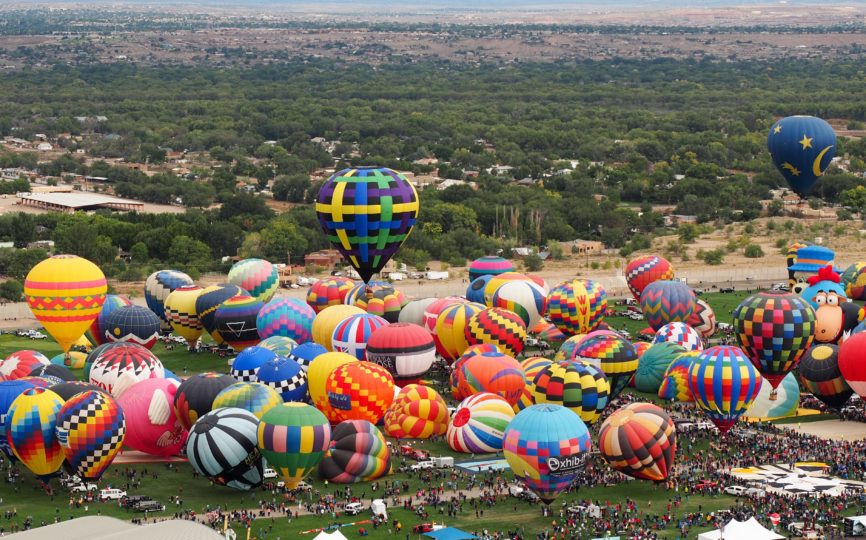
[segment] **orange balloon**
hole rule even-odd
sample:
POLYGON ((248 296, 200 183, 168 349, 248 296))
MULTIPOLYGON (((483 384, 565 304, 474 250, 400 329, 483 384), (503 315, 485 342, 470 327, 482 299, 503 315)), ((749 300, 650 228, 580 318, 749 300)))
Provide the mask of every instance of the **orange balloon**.
POLYGON ((381 420, 394 398, 394 380, 386 368, 371 362, 361 361, 344 364, 334 369, 328 377, 326 386, 329 405, 335 416, 337 421, 356 420, 366 420, 374 424, 381 420))

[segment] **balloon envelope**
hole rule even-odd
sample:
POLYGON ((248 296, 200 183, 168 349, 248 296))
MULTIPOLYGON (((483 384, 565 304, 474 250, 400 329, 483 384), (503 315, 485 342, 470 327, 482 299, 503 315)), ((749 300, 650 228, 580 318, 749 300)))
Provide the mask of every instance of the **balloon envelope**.
POLYGON ((814 185, 829 165, 835 154, 836 136, 831 126, 824 120, 810 116, 790 116, 777 121, 771 128, 768 135, 767 144, 773 163, 788 183, 792 190, 802 197, 808 195, 814 185))
POLYGON ((210 372, 190 376, 180 384, 174 397, 174 405, 178 418, 185 429, 189 430, 194 423, 205 414, 211 411, 214 399, 222 390, 233 384, 235 380, 231 376, 210 372))
POLYGON ((125 445, 142 452, 153 455, 167 457, 180 453, 188 434, 177 415, 173 403, 180 382, 170 379, 148 379, 136 383, 116 399, 124 414, 127 427, 125 445))
POLYGON ((809 348, 799 363, 798 368, 800 379, 805 389, 832 409, 839 410, 849 399, 853 393, 853 391, 842 375, 839 364, 838 346, 833 344, 816 344, 809 348))
POLYGON ((412 438, 425 439, 435 435, 444 435, 447 429, 450 415, 446 402, 436 391, 429 387, 414 384, 410 384, 403 387, 398 393, 384 418, 385 429, 388 436, 398 438, 412 438))
POLYGON ((354 282, 350 278, 339 276, 334 276, 317 281, 311 286, 307 294, 306 301, 317 314, 327 307, 335 305, 342 305, 346 296, 350 289, 354 286, 354 282))
POLYGON ((222 344, 224 340, 217 330, 215 315, 218 308, 226 301, 234 297, 246 293, 239 287, 232 284, 219 284, 207 287, 202 290, 196 300, 195 309, 198 317, 205 331, 209 333, 218 344, 222 344))
POLYGON ((414 380, 428 372, 436 358, 436 352, 433 338, 427 330, 415 324, 399 323, 393 323, 387 326, 380 327, 372 332, 367 342, 366 355, 368 361, 381 365, 387 369, 398 383, 405 381, 414 380))
POLYGON ((299 343, 310 341, 312 337, 312 326, 316 313, 307 303, 301 300, 292 298, 278 298, 270 301, 263 306, 257 317, 256 324, 260 338, 264 339, 274 336, 288 337, 299 343))
POLYGON ((162 270, 153 273, 146 279, 145 284, 144 294, 147 306, 155 314, 168 326, 169 322, 165 315, 164 306, 165 301, 169 294, 181 286, 194 286, 194 281, 186 274, 176 270, 162 270))
POLYGON ((123 412, 111 396, 101 391, 90 390, 75 395, 65 402, 58 412, 56 428, 58 440, 68 463, 80 478, 92 480, 99 480, 123 445, 126 429, 125 421, 123 412))
POLYGON ((120 307, 132 304, 131 300, 124 296, 111 294, 107 294, 101 309, 98 315, 91 325, 85 335, 94 345, 99 345, 105 343, 104 333, 105 329, 105 320, 111 312, 120 307))
POLYGON ((381 366, 370 362, 362 361, 342 364, 336 368, 328 375, 326 385, 328 401, 331 410, 338 421, 353 420, 366 420, 373 423, 379 422, 382 418, 394 399, 394 381, 389 372, 381 366))
POLYGON ((511 405, 501 397, 492 393, 480 392, 464 399, 457 408, 449 424, 446 436, 449 446, 455 451, 467 453, 489 453, 501 450, 505 429, 515 416, 511 405))
POLYGON ((239 352, 246 348, 257 344, 260 340, 256 324, 257 316, 263 305, 262 302, 248 295, 242 294, 233 297, 223 302, 217 309, 214 315, 214 321, 217 331, 225 343, 229 345, 235 352, 239 352))
POLYGON ((741 415, 747 410, 760 390, 762 377, 739 347, 729 346, 715 346, 702 351, 691 364, 689 375, 689 387, 697 405, 723 433, 727 432, 741 415))
POLYGON ((663 280, 672 280, 674 277, 674 272, 672 267, 668 261, 662 257, 654 255, 649 255, 636 258, 630 261, 626 267, 625 274, 627 284, 635 299, 640 301, 643 290, 650 284, 656 281, 663 280))
POLYGON ((228 274, 228 282, 241 288, 258 301, 265 303, 271 299, 280 286, 279 273, 276 267, 268 261, 262 259, 250 258, 235 263, 231 268, 228 274))
POLYGON ((269 465, 275 468, 281 475, 289 489, 293 489, 308 475, 317 468, 330 444, 331 430, 328 421, 322 413, 310 405, 292 402, 275 407, 266 412, 261 419, 257 431, 258 446, 269 465))
POLYGON ((329 450, 319 465, 319 476, 329 481, 342 484, 370 481, 387 474, 391 470, 390 451, 385 439, 376 426, 364 420, 352 420, 339 423, 332 431, 332 438, 329 450))
POLYGON ((264 464, 258 445, 258 433, 259 419, 249 411, 237 408, 219 408, 209 412, 197 420, 191 429, 186 444, 186 455, 194 470, 218 484, 241 490, 248 490, 260 486, 263 480, 264 464))
POLYGON ((165 314, 173 330, 187 341, 188 347, 193 347, 204 332, 204 328, 196 310, 196 302, 203 289, 197 286, 182 286, 176 289, 167 296, 164 305, 165 314))
POLYGON ((56 434, 57 417, 63 403, 61 398, 49 390, 42 388, 31 388, 20 394, 12 403, 6 415, 6 430, 7 440, 15 457, 33 473, 41 477, 47 477, 58 471, 64 459, 64 455, 56 434))
POLYGON ((106 342, 129 342, 151 349, 159 338, 160 326, 160 319, 151 311, 143 306, 129 305, 114 309, 104 322, 105 329, 103 337, 106 342))
POLYGON ((659 482, 667 479, 673 470, 673 465, 676 448, 676 431, 674 423, 668 414, 658 406, 647 403, 633 403, 618 410, 605 420, 601 427, 599 437, 599 449, 602 456, 611 467, 623 473, 636 478, 659 482))

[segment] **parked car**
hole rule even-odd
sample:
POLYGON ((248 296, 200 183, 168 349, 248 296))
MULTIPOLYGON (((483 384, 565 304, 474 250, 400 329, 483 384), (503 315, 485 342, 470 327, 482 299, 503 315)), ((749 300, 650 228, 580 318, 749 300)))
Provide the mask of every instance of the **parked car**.
POLYGON ((436 463, 433 461, 421 461, 410 466, 410 469, 414 471, 425 469, 429 469, 436 468, 436 463))
POLYGON ((693 488, 697 491, 701 491, 717 487, 718 483, 714 481, 704 479, 698 482, 693 488))
POLYGON ((98 490, 98 486, 93 483, 81 483, 79 484, 75 484, 70 487, 70 491, 74 493, 84 493, 98 490))
POLYGON ((270 468, 265 468, 263 472, 263 478, 268 479, 276 478, 278 476, 276 471, 274 469, 270 468))
POLYGON ((123 490, 111 488, 106 488, 99 491, 99 498, 101 501, 114 500, 119 500, 127 496, 127 492, 123 490))
POLYGON ((120 501, 120 506, 124 508, 132 508, 136 504, 142 501, 147 500, 151 500, 150 497, 143 495, 133 495, 124 497, 120 501))
POLYGON ((735 288, 733 287, 722 287, 724 288, 720 288, 719 292, 722 293, 733 293, 735 292, 735 288))
POLYGON ((156 511, 160 512, 165 510, 165 505, 158 502, 152 499, 148 498, 137 502, 133 504, 132 508, 137 511, 142 512, 149 512, 156 511))
POLYGON ((361 513, 364 509, 363 505, 358 502, 354 502, 347 504, 345 509, 345 513, 349 515, 357 515, 361 513))
POLYGON ((739 497, 747 493, 747 488, 743 486, 728 486, 723 490, 726 494, 739 497))

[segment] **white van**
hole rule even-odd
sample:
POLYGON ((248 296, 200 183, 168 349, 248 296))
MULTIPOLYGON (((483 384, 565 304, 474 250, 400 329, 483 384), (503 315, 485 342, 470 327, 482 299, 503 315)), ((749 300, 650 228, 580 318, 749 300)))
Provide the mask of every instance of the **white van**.
POLYGON ((126 496, 127 496, 127 492, 123 490, 111 488, 106 488, 99 491, 99 498, 101 501, 114 500, 118 500, 126 496))
POLYGON ((374 516, 378 516, 386 520, 388 519, 387 509, 385 501, 382 499, 374 499, 371 504, 371 511, 374 516))
POLYGON ((276 471, 274 469, 270 468, 265 468, 263 471, 263 478, 268 479, 276 478, 278 476, 276 471))
POLYGON ((353 502, 348 504, 347 504, 345 509, 345 513, 349 515, 358 515, 364 510, 363 505, 359 502, 353 502))
POLYGON ((414 471, 418 470, 427 469, 431 469, 436 467, 436 463, 433 461, 425 461, 419 462, 414 464, 410 466, 410 469, 414 471))

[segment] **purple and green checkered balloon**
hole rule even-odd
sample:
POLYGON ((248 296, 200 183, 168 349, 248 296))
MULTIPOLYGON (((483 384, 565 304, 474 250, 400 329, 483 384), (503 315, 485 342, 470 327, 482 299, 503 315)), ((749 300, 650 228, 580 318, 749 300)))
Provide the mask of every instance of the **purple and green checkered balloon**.
POLYGON ((404 176, 388 168, 370 167, 343 169, 329 178, 322 186, 317 197, 316 210, 319 221, 329 240, 346 258, 366 283, 374 273, 381 270, 398 249, 408 236, 416 222, 419 210, 419 199, 416 191, 404 176))

